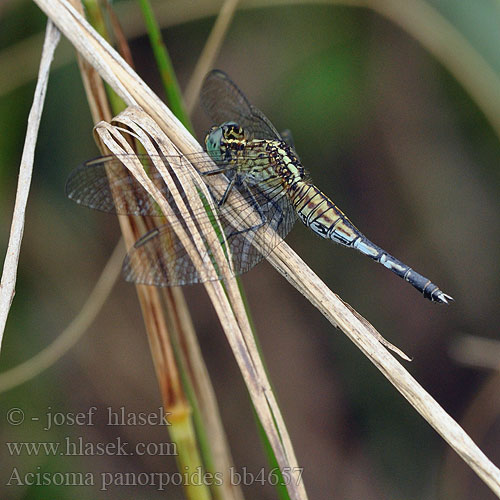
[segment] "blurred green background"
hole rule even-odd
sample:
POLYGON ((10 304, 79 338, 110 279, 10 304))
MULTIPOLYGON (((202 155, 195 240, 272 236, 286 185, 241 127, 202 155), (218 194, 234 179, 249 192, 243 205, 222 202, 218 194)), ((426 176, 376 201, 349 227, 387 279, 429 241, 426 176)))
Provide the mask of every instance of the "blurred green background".
MULTIPOLYGON (((451 47, 457 36, 469 51, 448 50, 447 60, 430 54, 414 37, 374 10, 351 8, 344 2, 295 4, 269 2, 270 7, 238 11, 216 62, 279 129, 291 128, 299 155, 314 180, 370 239, 430 278, 457 301, 449 307, 431 304, 404 282, 360 254, 321 240, 299 223, 286 240, 334 291, 369 320, 384 336, 414 358, 405 367, 465 429, 495 463, 500 463, 499 385, 491 370, 463 365, 451 356, 453 346, 464 334, 498 340, 500 289, 499 159, 500 155, 498 103, 484 104, 489 75, 471 70, 480 61, 497 80, 491 91, 500 97, 500 3, 494 0, 400 1, 394 18, 405 19, 413 34, 451 47), (477 399, 487 386, 497 396, 477 399), (413 15, 415 6, 424 8, 424 18, 413 15), (454 31, 441 30, 441 20, 454 31), (455 75, 468 75, 467 83, 455 75)), ((373 366, 266 262, 243 277, 260 341, 311 499, 374 499, 495 498, 373 366)), ((2 475, 0 483, 1 498, 183 498, 178 486, 161 493, 153 487, 114 487, 104 492, 95 487, 6 486, 15 466, 21 472, 175 471, 174 457, 10 456, 6 442, 58 442, 83 436, 87 441, 168 442, 164 428, 136 427, 110 428, 104 424, 104 409, 124 406, 129 412, 154 411, 161 403, 134 288, 121 280, 84 338, 57 364, 33 380, 1 395, 2 412, 17 406, 28 416, 23 426, 9 426, 1 416, 2 475), (86 411, 96 405, 101 416, 93 427, 63 425, 42 431, 45 413, 86 411)), ((75 59, 68 42, 63 39, 52 74, 39 136, 16 291, 0 358, 2 372, 26 360, 55 339, 83 305, 120 235, 115 217, 82 209, 64 198, 65 179, 76 165, 99 154, 92 140, 92 124, 75 59)), ((45 29, 45 17, 32 2, 3 0, 0 13, 0 250, 6 250, 27 117, 32 99, 42 38, 31 38, 45 29)), ((224 336, 202 286, 184 288, 216 392, 236 465, 257 473, 265 464, 244 385, 224 336)), ((164 2, 153 3, 164 23, 164 36, 182 87, 186 85, 214 20, 220 2, 164 2)), ((130 40, 137 71, 161 96, 161 89, 138 9, 132 2, 116 3, 130 40)), ((276 499, 274 488, 256 484, 244 489, 247 498, 276 499)), ((199 108, 192 117, 200 141, 210 124, 199 108)), ((390 13, 391 2, 372 2, 390 13)))

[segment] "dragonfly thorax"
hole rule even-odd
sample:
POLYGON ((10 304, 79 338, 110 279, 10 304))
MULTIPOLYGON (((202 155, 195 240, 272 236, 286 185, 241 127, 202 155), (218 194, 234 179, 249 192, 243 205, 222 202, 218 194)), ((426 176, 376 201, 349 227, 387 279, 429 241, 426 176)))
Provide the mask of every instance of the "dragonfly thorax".
POLYGON ((298 183, 306 178, 305 170, 292 147, 282 140, 262 139, 254 139, 248 131, 240 126, 235 122, 226 122, 221 125, 212 127, 205 139, 206 148, 207 152, 216 163, 234 164, 237 172, 244 177, 245 181, 251 185, 257 185, 263 182, 268 182, 272 179, 282 185, 289 195, 298 187, 298 183))
POLYGON ((276 173, 280 176, 284 183, 286 189, 291 190, 297 187, 298 183, 305 180, 307 175, 306 171, 297 156, 293 148, 284 142, 278 140, 274 148, 274 154, 276 158, 275 165, 276 173))

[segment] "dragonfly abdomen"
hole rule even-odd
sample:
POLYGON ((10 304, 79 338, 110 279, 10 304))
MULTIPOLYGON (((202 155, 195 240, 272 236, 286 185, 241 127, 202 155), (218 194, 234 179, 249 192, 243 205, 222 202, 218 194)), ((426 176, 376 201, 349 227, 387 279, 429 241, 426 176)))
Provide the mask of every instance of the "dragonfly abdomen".
POLYGON ((424 295, 424 297, 437 302, 447 303, 453 300, 449 295, 443 293, 438 286, 433 283, 427 278, 413 270, 412 268, 400 261, 367 239, 364 235, 360 234, 360 237, 354 242, 352 246, 362 253, 368 256, 377 262, 381 263, 385 267, 409 283, 424 295))
POLYGON ((290 191, 292 191, 292 203, 299 217, 305 225, 312 229, 317 234, 322 237, 330 239, 346 246, 353 246, 353 242, 359 237, 363 236, 338 207, 323 193, 315 185, 302 181, 297 181, 290 191))
POLYGON ((444 303, 453 300, 449 295, 445 294, 434 284, 428 279, 415 271, 370 241, 357 229, 345 215, 328 197, 312 184, 302 181, 297 181, 291 190, 292 203, 302 222, 320 236, 330 239, 337 243, 356 249, 382 265, 412 285, 430 300, 444 303))

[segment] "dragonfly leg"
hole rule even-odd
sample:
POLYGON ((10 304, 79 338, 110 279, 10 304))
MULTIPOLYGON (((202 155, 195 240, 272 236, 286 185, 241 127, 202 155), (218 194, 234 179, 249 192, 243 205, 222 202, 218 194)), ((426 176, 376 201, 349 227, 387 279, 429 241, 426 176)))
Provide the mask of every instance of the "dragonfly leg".
POLYGON ((227 198, 234 186, 236 181, 236 175, 234 175, 228 184, 224 193, 220 200, 218 201, 218 205, 219 209, 222 205, 224 205, 227 200, 227 198))
POLYGON ((271 190, 269 194, 273 193, 275 190, 277 195, 270 196, 268 199, 268 204, 271 204, 275 209, 273 213, 279 213, 280 217, 279 217, 278 221, 274 221, 275 217, 272 217, 273 221, 273 229, 277 231, 280 226, 283 222, 285 218, 284 212, 283 212, 281 204, 283 193, 278 185, 272 190, 271 190))
POLYGON ((199 172, 203 176, 209 176, 224 173, 231 170, 235 170, 233 165, 226 165, 226 166, 211 170, 207 171, 199 172))

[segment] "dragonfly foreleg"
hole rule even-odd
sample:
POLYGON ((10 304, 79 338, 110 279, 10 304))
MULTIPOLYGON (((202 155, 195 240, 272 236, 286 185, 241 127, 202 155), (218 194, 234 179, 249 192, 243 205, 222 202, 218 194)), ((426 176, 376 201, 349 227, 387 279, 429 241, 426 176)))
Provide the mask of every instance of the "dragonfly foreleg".
POLYGON ((228 197, 235 184, 237 176, 235 174, 231 179, 227 186, 223 195, 219 201, 218 200, 218 205, 219 209, 222 205, 224 205, 227 200, 228 197))
POLYGON ((226 165, 226 166, 207 171, 199 172, 203 176, 209 176, 224 173, 234 169, 234 165, 226 165))

